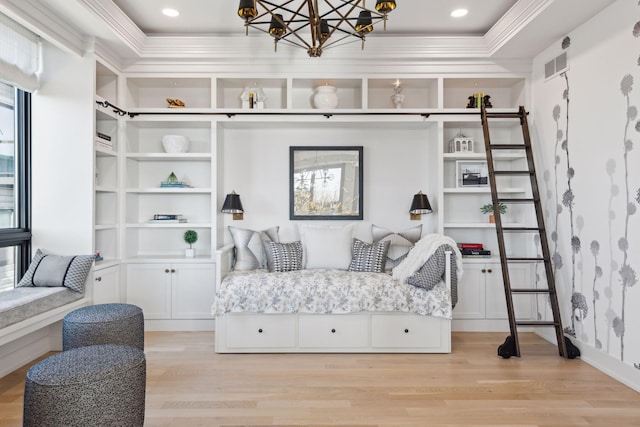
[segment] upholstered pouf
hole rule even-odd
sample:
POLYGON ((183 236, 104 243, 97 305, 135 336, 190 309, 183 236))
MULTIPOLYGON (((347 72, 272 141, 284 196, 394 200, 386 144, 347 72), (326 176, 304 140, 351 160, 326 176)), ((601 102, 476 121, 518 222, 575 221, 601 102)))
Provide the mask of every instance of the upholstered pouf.
POLYGON ((67 350, 85 346, 104 344, 113 344, 130 345, 144 351, 144 321, 142 309, 134 305, 112 303, 114 304, 101 304, 79 308, 67 314, 63 321, 63 350, 67 350))
POLYGON ((144 422, 146 375, 146 361, 144 352, 132 346, 114 345, 109 344, 76 348, 56 354, 37 363, 28 370, 25 385, 23 426, 35 427, 108 426, 142 426, 144 422))

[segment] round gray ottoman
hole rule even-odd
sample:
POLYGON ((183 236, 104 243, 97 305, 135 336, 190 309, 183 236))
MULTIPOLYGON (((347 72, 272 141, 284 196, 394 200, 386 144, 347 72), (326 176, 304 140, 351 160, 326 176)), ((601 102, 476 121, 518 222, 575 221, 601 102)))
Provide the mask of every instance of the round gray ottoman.
POLYGON ((62 352, 38 362, 28 370, 25 385, 23 426, 43 427, 78 426, 142 426, 144 422, 146 374, 146 361, 144 352, 132 346, 112 345, 110 344, 82 347, 62 352))
POLYGON ((130 345, 144 351, 144 321, 142 309, 134 305, 113 303, 114 304, 102 304, 79 308, 67 314, 63 320, 63 350, 67 350, 80 347, 103 344, 113 344, 130 345))

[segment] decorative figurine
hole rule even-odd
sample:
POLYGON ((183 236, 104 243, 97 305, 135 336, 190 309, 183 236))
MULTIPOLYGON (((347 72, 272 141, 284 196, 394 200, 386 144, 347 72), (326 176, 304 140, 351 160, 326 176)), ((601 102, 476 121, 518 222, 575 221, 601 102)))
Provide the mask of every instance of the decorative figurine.
POLYGON ((396 109, 400 109, 405 99, 405 96, 402 92, 403 90, 398 79, 394 84, 394 93, 391 97, 396 109))
POLYGON ((176 99, 166 98, 166 101, 169 103, 168 108, 185 108, 185 103, 179 99, 176 99))

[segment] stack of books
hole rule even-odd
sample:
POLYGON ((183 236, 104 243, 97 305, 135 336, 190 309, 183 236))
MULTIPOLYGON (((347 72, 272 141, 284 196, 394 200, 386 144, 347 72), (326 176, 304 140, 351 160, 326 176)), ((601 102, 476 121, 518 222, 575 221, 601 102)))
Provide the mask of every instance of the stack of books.
POLYGON ((113 143, 110 136, 100 132, 97 132, 96 144, 98 147, 110 150, 113 150, 113 143))
POLYGON ((160 187, 163 188, 190 188, 191 186, 185 182, 183 181, 162 181, 160 187))
POLYGON ((150 223, 160 223, 164 224, 171 223, 186 223, 187 219, 182 216, 184 215, 176 214, 155 214, 152 219, 147 220, 150 223))
POLYGON ((461 253, 463 258, 490 258, 492 251, 484 249, 482 243, 458 243, 458 247, 461 253))

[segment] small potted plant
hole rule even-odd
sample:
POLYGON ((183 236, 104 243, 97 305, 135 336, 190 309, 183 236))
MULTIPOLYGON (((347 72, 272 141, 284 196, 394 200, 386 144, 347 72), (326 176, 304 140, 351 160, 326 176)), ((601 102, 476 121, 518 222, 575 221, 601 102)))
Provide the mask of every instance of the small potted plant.
MULTIPOLYGON (((487 204, 483 205, 480 209, 483 214, 490 214, 489 217, 489 222, 491 223, 495 223, 495 219, 493 206, 492 202, 487 204)), ((500 202, 499 204, 498 202, 498 211, 499 211, 501 215, 505 214, 507 209, 506 205, 500 202)))
POLYGON ((189 248, 185 250, 185 256, 188 257, 194 257, 195 255, 195 248, 194 250, 192 246, 198 239, 198 235, 196 231, 194 230, 187 230, 184 234, 183 238, 186 243, 189 244, 189 248))

